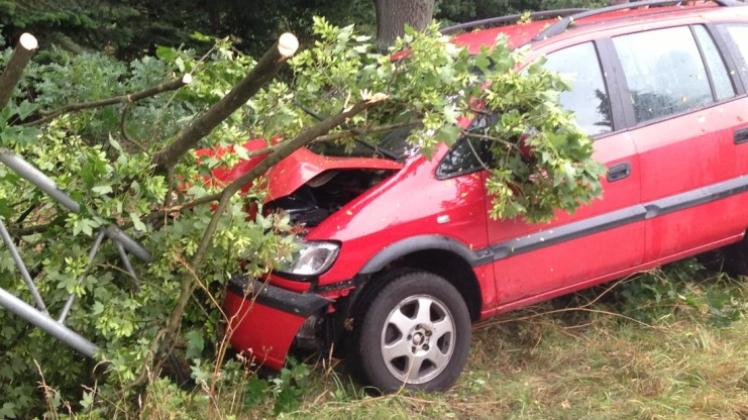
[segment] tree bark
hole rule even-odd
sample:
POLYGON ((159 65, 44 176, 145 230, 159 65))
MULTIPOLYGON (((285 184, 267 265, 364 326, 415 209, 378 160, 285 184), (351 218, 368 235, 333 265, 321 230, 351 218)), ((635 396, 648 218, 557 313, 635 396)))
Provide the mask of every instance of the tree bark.
POLYGON ((153 160, 158 173, 168 173, 182 155, 197 146, 198 142, 208 134, 235 111, 243 105, 263 87, 273 79, 287 59, 294 55, 298 47, 298 41, 294 35, 287 33, 281 36, 276 44, 269 49, 244 79, 240 82, 223 98, 195 120, 185 129, 165 148, 156 154, 153 160))
POLYGON ((13 92, 22 75, 23 72, 30 61, 35 51, 38 47, 38 41, 34 36, 28 33, 23 33, 8 62, 4 71, 0 77, 0 110, 4 108, 10 100, 13 92))
POLYGON ((374 0, 377 20, 377 43, 380 50, 384 50, 393 44, 398 37, 403 35, 405 26, 409 25, 420 31, 426 28, 432 20, 434 5, 434 0, 374 0))

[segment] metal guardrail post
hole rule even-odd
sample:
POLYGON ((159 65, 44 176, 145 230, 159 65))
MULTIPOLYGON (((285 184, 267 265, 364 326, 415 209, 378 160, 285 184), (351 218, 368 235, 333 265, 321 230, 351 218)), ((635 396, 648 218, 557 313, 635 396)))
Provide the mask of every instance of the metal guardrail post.
POLYGON ((0 306, 4 307, 38 327, 76 350, 89 357, 93 357, 97 350, 97 346, 73 331, 1 288, 0 289, 0 306))
MULTIPOLYGON (((74 349, 89 357, 93 357, 97 349, 96 345, 64 325, 65 320, 69 314, 76 297, 75 292, 69 295, 57 320, 50 317, 42 298, 22 259, 18 250, 1 218, 0 221, 0 235, 4 243, 9 250, 16 266, 33 297, 38 309, 37 309, 0 287, 0 306, 33 324, 74 349)), ((138 281, 127 253, 134 255, 144 262, 150 262, 152 258, 149 252, 136 241, 114 225, 109 225, 100 230, 89 253, 87 266, 78 279, 78 283, 82 282, 89 270, 105 238, 109 238, 115 245, 126 271, 133 279, 137 288, 138 281)), ((79 213, 82 206, 56 186, 55 182, 30 163, 5 148, 0 148, 0 161, 20 176, 30 182, 72 212, 79 213)))
MULTIPOLYGON (((79 277, 77 283, 80 284, 85 278, 90 268, 102 242, 106 233, 102 229, 97 236, 94 244, 89 253, 88 262, 83 272, 79 277)), ((76 296, 75 293, 71 293, 68 298, 58 318, 58 323, 64 323, 65 320, 74 302, 76 296)))
POLYGON ((49 314, 35 284, 28 271, 5 225, 0 218, 0 236, 11 254, 15 264, 19 271, 24 281, 29 289, 38 308, 43 314, 49 314))
POLYGON ((77 213, 80 211, 80 205, 71 198, 65 193, 57 188, 56 183, 35 167, 23 159, 17 156, 7 149, 0 147, 0 161, 10 168, 19 175, 31 182, 58 202, 72 212, 77 213))

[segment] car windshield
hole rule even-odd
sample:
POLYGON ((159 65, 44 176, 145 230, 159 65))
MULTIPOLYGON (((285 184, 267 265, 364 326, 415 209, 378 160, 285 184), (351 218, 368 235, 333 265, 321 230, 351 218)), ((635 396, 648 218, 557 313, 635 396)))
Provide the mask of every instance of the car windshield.
POLYGON ((307 147, 312 151, 319 154, 327 156, 370 157, 383 157, 395 160, 402 160, 417 153, 418 149, 407 142, 407 138, 414 127, 404 127, 374 135, 362 136, 352 143, 343 144, 332 142, 328 142, 314 143, 307 147))

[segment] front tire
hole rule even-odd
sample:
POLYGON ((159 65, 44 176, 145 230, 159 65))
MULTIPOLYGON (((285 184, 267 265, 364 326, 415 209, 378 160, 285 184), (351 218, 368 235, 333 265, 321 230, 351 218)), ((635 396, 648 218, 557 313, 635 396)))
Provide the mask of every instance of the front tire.
POLYGON ((469 347, 471 328, 470 315, 465 302, 455 287, 443 278, 429 272, 411 272, 394 278, 374 295, 364 315, 355 348, 357 361, 364 380, 381 391, 386 392, 396 391, 402 387, 430 391, 444 391, 455 383, 466 363, 469 347))

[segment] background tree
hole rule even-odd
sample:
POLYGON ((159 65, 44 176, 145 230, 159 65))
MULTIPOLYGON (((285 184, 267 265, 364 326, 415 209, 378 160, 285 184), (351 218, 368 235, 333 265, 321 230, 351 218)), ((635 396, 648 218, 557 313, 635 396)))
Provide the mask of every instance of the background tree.
POLYGON ((605 0, 445 0, 254 0, 250 8, 245 0, 129 0, 125 1, 105 0, 0 0, 0 29, 7 42, 15 41, 22 32, 27 31, 37 35, 43 47, 53 44, 74 52, 105 50, 119 58, 132 59, 147 53, 153 53, 157 45, 203 47, 191 34, 198 32, 217 37, 231 37, 236 48, 251 55, 260 55, 277 39, 277 34, 287 31, 295 33, 303 44, 312 37, 309 21, 316 15, 325 16, 330 22, 340 26, 355 24, 362 33, 378 34, 376 9, 381 12, 383 28, 381 37, 391 43, 393 39, 388 33, 400 33, 403 22, 396 21, 401 16, 410 16, 406 21, 421 29, 431 7, 435 19, 448 23, 460 22, 533 10, 573 7, 589 7, 607 4, 605 0))
POLYGON ((434 10, 434 0, 374 0, 375 5, 377 24, 377 38, 379 48, 383 50, 394 43, 397 38, 403 35, 405 26, 408 25, 418 30, 423 30, 429 25, 432 19, 434 10))

